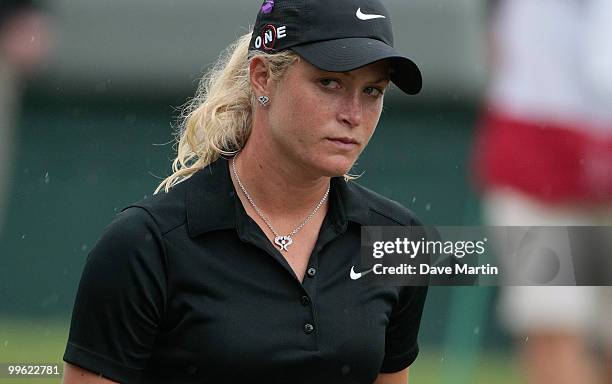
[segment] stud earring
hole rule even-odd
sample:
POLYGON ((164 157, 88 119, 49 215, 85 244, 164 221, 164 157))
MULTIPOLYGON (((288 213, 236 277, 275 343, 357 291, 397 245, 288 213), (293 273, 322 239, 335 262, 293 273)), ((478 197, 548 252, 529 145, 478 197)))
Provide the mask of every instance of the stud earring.
POLYGON ((269 104, 270 100, 270 98, 269 97, 264 95, 265 96, 260 96, 259 95, 258 100, 263 107, 265 107, 269 104))

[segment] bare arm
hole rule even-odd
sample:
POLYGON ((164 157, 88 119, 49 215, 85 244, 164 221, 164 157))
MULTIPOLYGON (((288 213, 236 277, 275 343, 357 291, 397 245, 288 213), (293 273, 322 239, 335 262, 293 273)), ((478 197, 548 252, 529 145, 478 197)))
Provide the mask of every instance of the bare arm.
POLYGON ((409 368, 404 369, 404 370, 392 373, 380 373, 373 384, 408 384, 408 374, 409 368))
POLYGON ((112 381, 101 376, 97 374, 86 370, 74 365, 67 363, 64 364, 63 384, 117 384, 116 382, 112 381))

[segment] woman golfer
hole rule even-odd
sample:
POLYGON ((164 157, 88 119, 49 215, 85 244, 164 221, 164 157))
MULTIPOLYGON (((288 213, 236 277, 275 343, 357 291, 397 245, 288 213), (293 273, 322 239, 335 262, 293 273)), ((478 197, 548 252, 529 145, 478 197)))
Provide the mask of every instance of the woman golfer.
POLYGON ((124 209, 111 223, 89 255, 78 289, 65 356, 65 384, 82 383, 373 383, 406 384, 409 366, 418 355, 417 336, 427 288, 366 283, 377 277, 360 269, 360 230, 362 226, 411 226, 419 224, 408 209, 352 182, 347 174, 375 131, 383 105, 383 95, 391 80, 405 93, 416 94, 422 86, 417 65, 394 50, 389 14, 378 0, 267 0, 259 11, 253 32, 241 37, 207 77, 185 115, 172 175, 163 181, 154 196, 124 209))

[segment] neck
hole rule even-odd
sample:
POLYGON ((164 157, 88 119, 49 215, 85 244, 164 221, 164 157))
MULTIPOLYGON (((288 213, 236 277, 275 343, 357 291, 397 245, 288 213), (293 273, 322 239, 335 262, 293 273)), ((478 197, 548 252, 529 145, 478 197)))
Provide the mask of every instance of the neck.
MULTIPOLYGON (((259 208, 268 215, 276 217, 307 216, 324 195, 329 185, 330 177, 312 175, 295 163, 261 143, 250 140, 236 159, 236 170, 242 183, 259 208)), ((231 171, 237 191, 242 192, 231 171)))

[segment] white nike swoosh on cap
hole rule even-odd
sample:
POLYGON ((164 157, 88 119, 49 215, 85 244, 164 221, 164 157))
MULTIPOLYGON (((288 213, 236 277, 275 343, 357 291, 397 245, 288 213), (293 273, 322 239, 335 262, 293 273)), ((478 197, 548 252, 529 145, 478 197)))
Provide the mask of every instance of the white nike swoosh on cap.
POLYGON ((352 280, 356 280, 369 273, 373 271, 373 268, 370 269, 363 272, 355 272, 354 270, 354 266, 352 266, 351 269, 350 273, 350 277, 352 280))
POLYGON ((371 14, 366 14, 362 13, 361 9, 359 7, 356 13, 356 17, 361 20, 369 20, 381 18, 385 18, 387 17, 383 15, 371 14))

